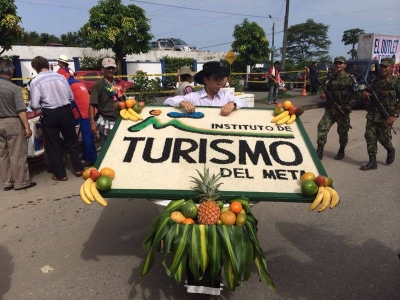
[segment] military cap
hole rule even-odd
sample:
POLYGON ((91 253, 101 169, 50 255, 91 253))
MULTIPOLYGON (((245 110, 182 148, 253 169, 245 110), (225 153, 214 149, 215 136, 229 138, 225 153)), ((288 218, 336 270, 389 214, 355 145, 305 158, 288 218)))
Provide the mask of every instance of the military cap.
POLYGON ((336 58, 335 56, 334 62, 339 62, 346 63, 346 58, 343 56, 337 56, 336 58))
POLYGON ((386 66, 390 66, 394 65, 394 60, 391 58, 383 58, 382 57, 381 62, 380 64, 386 66))

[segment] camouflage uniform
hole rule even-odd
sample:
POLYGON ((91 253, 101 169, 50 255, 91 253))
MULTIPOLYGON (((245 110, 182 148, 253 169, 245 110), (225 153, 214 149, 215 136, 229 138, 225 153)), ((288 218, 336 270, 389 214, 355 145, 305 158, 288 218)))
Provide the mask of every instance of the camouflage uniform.
POLYGON ((337 130, 339 137, 339 145, 344 148, 348 142, 348 135, 350 120, 349 115, 356 102, 360 99, 360 95, 358 91, 359 87, 357 82, 353 76, 344 72, 340 75, 336 74, 329 79, 326 85, 326 88, 338 105, 345 109, 346 114, 343 115, 327 100, 325 112, 318 125, 317 142, 318 145, 323 147, 326 143, 328 133, 332 125, 336 122, 337 124, 337 130))
MULTIPOLYGON (((391 127, 384 125, 385 119, 381 114, 376 106, 372 106, 371 102, 367 108, 368 112, 366 116, 367 120, 365 135, 364 136, 366 140, 368 155, 377 155, 377 141, 379 141, 386 150, 392 149, 393 147, 392 142, 391 127)), ((392 75, 387 79, 383 80, 379 78, 375 79, 372 83, 372 87, 389 116, 394 116, 400 113, 399 101, 400 93, 400 78, 396 76, 392 75)), ((367 90, 370 94, 373 91, 367 90)))

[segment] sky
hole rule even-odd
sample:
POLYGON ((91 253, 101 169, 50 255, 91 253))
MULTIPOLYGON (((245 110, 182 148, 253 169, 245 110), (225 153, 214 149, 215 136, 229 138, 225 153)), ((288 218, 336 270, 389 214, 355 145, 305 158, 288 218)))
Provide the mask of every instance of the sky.
MULTIPOLYGON (((276 47, 282 47, 286 0, 153 0, 146 0, 140 1, 122 0, 123 5, 133 4, 144 9, 151 26, 151 32, 155 39, 171 37, 180 38, 189 44, 197 46, 200 51, 207 51, 228 52, 233 41, 234 26, 242 23, 245 18, 263 28, 271 46, 273 32, 271 28, 275 25, 274 43, 276 47)), ((304 23, 309 18, 329 26, 328 37, 331 42, 329 55, 333 57, 341 55, 349 57, 348 52, 352 46, 345 46, 341 41, 344 30, 358 28, 362 29, 367 33, 377 33, 387 35, 400 35, 400 0, 290 0, 288 26, 304 23)), ((98 0, 28 0, 24 1, 14 0, 17 7, 17 14, 22 20, 22 27, 27 31, 34 31, 59 36, 68 32, 76 32, 88 21, 90 8, 98 4, 98 0)))

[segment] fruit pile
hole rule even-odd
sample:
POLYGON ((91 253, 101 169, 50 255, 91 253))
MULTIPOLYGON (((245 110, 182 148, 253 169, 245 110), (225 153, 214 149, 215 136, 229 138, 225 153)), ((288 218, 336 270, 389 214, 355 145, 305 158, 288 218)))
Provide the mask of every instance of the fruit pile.
POLYGON ((315 176, 315 174, 311 172, 307 172, 302 175, 300 179, 301 183, 301 190, 304 195, 308 196, 312 196, 316 195, 311 205, 309 206, 308 211, 311 211, 315 209, 319 206, 318 212, 324 212, 328 207, 333 208, 339 204, 340 200, 338 193, 332 187, 333 180, 329 177, 321 175, 315 176))
POLYGON ((298 117, 304 113, 304 109, 301 107, 295 107, 289 100, 283 101, 283 105, 280 101, 276 105, 273 112, 274 116, 274 117, 271 121, 271 123, 275 123, 278 125, 288 124, 292 124, 296 119, 298 117))
POLYGON ((128 119, 135 122, 139 120, 143 120, 142 116, 140 114, 145 104, 145 102, 141 101, 137 102, 134 98, 129 98, 125 100, 117 101, 115 104, 115 109, 119 111, 120 115, 124 120, 128 120, 128 119))
POLYGON ((173 277, 178 284, 181 282, 185 269, 189 268, 196 281, 204 277, 219 278, 222 268, 224 272, 224 277, 227 287, 232 291, 244 281, 249 279, 252 267, 250 263, 255 262, 260 277, 270 288, 275 289, 273 281, 268 273, 266 261, 257 236, 257 221, 251 212, 249 200, 244 198, 236 199, 227 202, 215 201, 219 198, 220 175, 210 174, 209 169, 204 166, 204 174, 197 171, 201 178, 192 177, 195 184, 193 191, 199 193, 200 202, 198 206, 191 200, 184 199, 171 201, 161 214, 153 219, 148 233, 145 238, 143 245, 146 255, 141 271, 142 275, 147 274, 153 264, 156 250, 164 252, 163 264, 166 269, 167 275, 173 277), (171 259, 166 260, 168 254, 173 255, 171 259))
POLYGON ((106 191, 110 190, 112 185, 112 181, 115 177, 115 173, 113 169, 106 167, 102 168, 99 172, 95 167, 91 167, 86 169, 82 175, 82 177, 85 181, 80 188, 80 196, 83 202, 89 205, 94 201, 98 202, 101 206, 107 206, 107 202, 105 200, 98 191, 106 191))
MULTIPOLYGON (((215 224, 208 224, 211 225, 235 225, 240 226, 244 225, 247 220, 247 215, 245 211, 242 207, 241 202, 237 201, 233 201, 227 204, 221 201, 217 201, 218 206, 220 210, 218 218, 215 224)), ((186 200, 182 205, 179 210, 174 211, 170 214, 170 218, 175 222, 179 224, 200 224, 204 223, 204 218, 201 217, 197 218, 199 209, 196 203, 192 200, 186 200)))

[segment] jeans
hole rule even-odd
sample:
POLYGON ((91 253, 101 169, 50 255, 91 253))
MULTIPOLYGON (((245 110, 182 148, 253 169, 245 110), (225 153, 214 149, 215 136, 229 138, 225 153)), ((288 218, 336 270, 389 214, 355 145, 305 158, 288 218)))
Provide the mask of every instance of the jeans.
POLYGON ((269 87, 268 102, 272 101, 271 100, 272 94, 274 95, 274 101, 277 101, 277 98, 279 86, 276 84, 270 84, 269 87))

